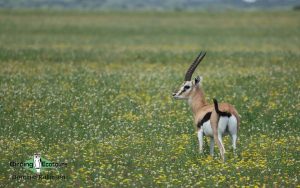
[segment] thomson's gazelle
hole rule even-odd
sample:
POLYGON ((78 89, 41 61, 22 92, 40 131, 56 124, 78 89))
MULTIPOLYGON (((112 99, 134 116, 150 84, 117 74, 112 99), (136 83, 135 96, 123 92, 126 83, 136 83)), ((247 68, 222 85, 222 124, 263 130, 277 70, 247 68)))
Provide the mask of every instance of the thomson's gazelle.
POLYGON ((175 99, 186 99, 191 107, 193 112, 195 125, 197 126, 197 134, 199 142, 199 149, 202 154, 203 150, 203 136, 210 136, 210 154, 213 155, 214 151, 214 143, 216 143, 220 151, 221 157, 224 162, 225 158, 225 149, 222 142, 222 136, 229 134, 232 139, 232 144, 234 152, 236 148, 237 135, 239 127, 240 120, 239 115, 237 111, 234 106, 228 103, 222 103, 218 104, 217 100, 214 98, 214 104, 210 104, 206 102, 203 90, 201 89, 200 84, 202 80, 202 77, 197 76, 193 82, 191 79, 193 73, 198 65, 206 54, 201 52, 195 60, 191 65, 187 71, 185 75, 185 79, 179 90, 172 94, 175 99))

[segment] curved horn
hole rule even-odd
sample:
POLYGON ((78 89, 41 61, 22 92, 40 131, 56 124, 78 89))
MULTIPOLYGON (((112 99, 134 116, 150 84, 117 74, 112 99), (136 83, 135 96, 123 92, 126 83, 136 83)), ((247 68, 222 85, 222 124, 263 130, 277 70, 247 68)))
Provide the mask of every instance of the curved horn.
POLYGON ((185 75, 185 81, 190 81, 192 76, 192 75, 199 64, 205 56, 206 54, 206 52, 202 52, 202 50, 195 60, 190 66, 185 75))

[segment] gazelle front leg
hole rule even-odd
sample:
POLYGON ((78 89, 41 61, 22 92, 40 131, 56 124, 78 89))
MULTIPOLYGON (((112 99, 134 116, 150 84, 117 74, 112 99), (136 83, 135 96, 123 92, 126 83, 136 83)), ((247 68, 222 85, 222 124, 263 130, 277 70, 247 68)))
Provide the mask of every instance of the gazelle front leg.
POLYGON ((198 136, 199 147, 199 151, 202 155, 203 151, 203 134, 204 136, 202 126, 199 130, 198 128, 197 136, 198 136))
POLYGON ((210 154, 213 158, 214 152, 214 138, 212 137, 210 137, 210 154))

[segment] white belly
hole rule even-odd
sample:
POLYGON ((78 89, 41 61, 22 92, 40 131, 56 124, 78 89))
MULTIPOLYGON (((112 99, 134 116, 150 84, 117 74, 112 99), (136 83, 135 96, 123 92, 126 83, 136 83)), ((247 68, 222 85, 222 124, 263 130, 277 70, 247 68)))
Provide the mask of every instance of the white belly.
POLYGON ((213 137, 213 133, 212 128, 210 122, 210 120, 209 120, 203 124, 202 127, 203 131, 206 136, 210 136, 213 137))

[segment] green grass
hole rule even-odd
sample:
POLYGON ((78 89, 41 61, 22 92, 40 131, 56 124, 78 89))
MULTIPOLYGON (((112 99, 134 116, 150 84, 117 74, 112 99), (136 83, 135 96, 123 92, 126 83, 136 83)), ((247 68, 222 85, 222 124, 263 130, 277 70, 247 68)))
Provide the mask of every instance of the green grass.
POLYGON ((46 185, 56 187, 162 187, 168 186, 177 187, 243 186, 292 187, 299 186, 300 158, 300 120, 299 116, 300 108, 300 31, 299 12, 228 12, 218 13, 196 12, 149 12, 127 13, 28 11, 16 11, 0 10, 0 159, 1 163, 0 185, 7 187, 42 187, 46 185), (180 85, 187 67, 193 60, 200 50, 207 50, 207 56, 195 73, 204 76, 203 87, 209 102, 214 96, 220 101, 234 103, 242 117, 238 143, 238 156, 234 157, 231 150, 229 137, 225 139, 227 163, 220 162, 218 154, 215 159, 209 158, 207 143, 204 156, 199 154, 197 140, 191 111, 184 101, 174 101, 171 97, 172 91, 180 85), (36 152, 41 152, 42 157, 54 162, 67 162, 68 166, 57 171, 51 169, 45 173, 66 175, 67 180, 11 180, 10 175, 33 175, 27 169, 9 167, 9 161, 25 161, 36 152))

